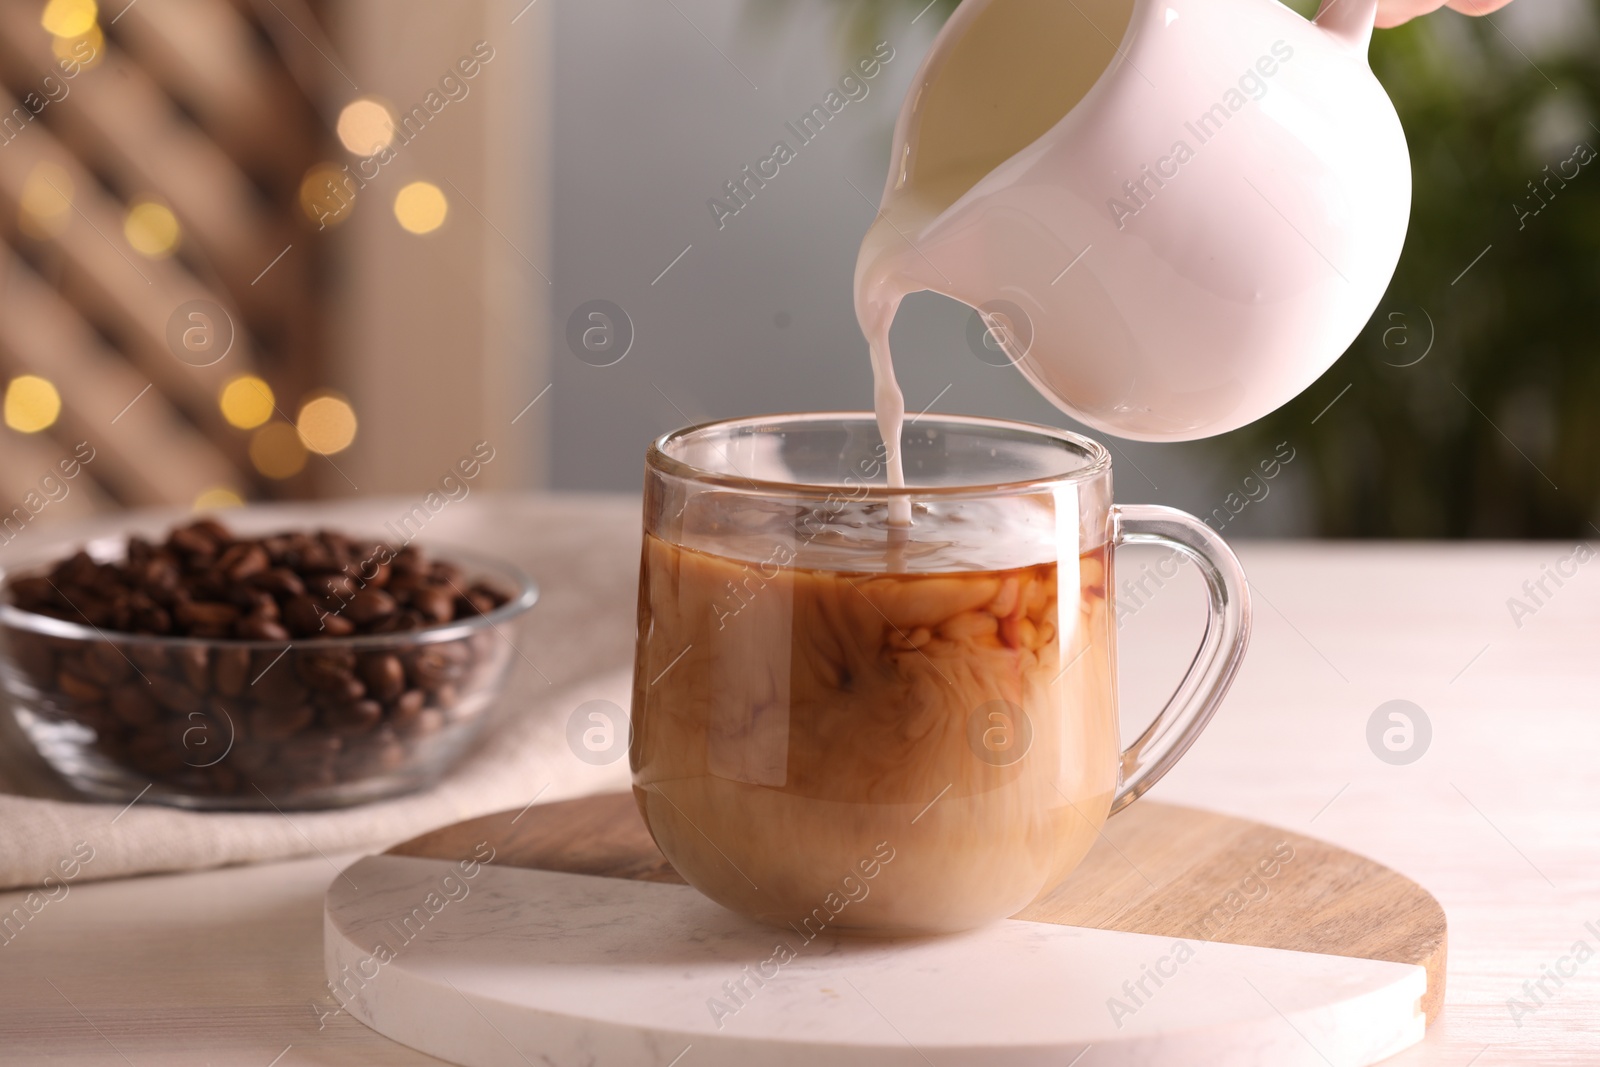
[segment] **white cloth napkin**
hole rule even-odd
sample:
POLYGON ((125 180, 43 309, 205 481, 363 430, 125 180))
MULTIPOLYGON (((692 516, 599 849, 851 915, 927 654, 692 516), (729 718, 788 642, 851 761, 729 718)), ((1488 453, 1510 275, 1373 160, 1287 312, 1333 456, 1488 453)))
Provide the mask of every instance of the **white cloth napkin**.
MULTIPOLYGON (((325 812, 198 813, 138 801, 131 806, 78 802, 36 757, 6 708, 0 733, 0 889, 42 884, 48 875, 82 881, 370 848, 375 851, 443 825, 500 810, 628 786, 627 758, 597 767, 578 759, 567 746, 567 719, 578 705, 599 697, 628 709, 639 542, 638 498, 560 494, 478 495, 448 505, 433 516, 419 540, 461 545, 510 560, 525 568, 541 587, 540 600, 512 638, 520 654, 501 705, 502 718, 477 749, 432 789, 392 800, 325 812)), ((384 521, 406 514, 417 501, 399 498, 350 504, 240 509, 220 516, 241 530, 259 531, 311 524, 382 535, 384 521)), ((3 558, 49 556, 106 533, 159 532, 181 515, 138 513, 39 530, 28 545, 20 537, 3 558)))

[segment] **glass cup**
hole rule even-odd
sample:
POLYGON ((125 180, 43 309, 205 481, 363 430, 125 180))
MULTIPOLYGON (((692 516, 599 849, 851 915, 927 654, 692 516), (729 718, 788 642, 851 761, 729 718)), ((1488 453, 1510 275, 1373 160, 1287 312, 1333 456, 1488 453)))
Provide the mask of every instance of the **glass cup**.
POLYGON ((1014 914, 1063 879, 1084 857, 1108 817, 1140 796, 1182 756, 1218 707, 1241 662, 1249 631, 1248 591, 1236 557, 1213 531, 1194 517, 1166 507, 1112 504, 1110 454, 1095 440, 1050 428, 976 417, 924 416, 907 426, 901 444, 907 487, 885 486, 885 447, 870 412, 749 417, 688 428, 660 437, 648 451, 630 759, 637 804, 658 846, 685 880, 731 910, 813 937, 824 929, 894 935, 963 930, 1014 914), (1126 750, 1118 738, 1113 565, 1117 545, 1163 544, 1193 559, 1208 588, 1209 617, 1200 648, 1173 698, 1126 750), (891 524, 889 502, 898 495, 912 501, 911 526, 891 524))

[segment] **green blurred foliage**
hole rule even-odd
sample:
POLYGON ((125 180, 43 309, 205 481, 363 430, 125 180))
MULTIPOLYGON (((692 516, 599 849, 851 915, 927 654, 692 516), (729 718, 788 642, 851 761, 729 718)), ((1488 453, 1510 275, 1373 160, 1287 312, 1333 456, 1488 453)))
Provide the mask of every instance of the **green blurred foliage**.
POLYGON ((1510 41, 1498 23, 1445 11, 1375 36, 1371 63, 1400 113, 1411 149, 1414 187, 1410 231, 1395 278, 1366 332, 1320 381, 1294 402, 1225 442, 1256 453, 1270 440, 1303 439, 1314 481, 1317 530, 1326 535, 1420 537, 1588 537, 1598 532, 1592 525, 1600 492, 1600 158, 1580 168, 1570 181, 1545 180, 1563 167, 1571 175, 1575 146, 1600 149, 1600 55, 1593 27, 1600 22, 1600 0, 1584 0, 1558 47, 1537 49, 1510 41), (1347 383, 1351 391, 1313 426, 1309 423, 1347 383))
MULTIPOLYGON (((1600 157, 1565 181, 1545 180, 1563 168, 1570 176, 1577 144, 1600 152, 1600 0, 1570 0, 1559 5, 1560 32, 1539 43, 1507 36, 1510 11, 1479 20, 1446 10, 1375 36, 1370 62, 1401 114, 1413 158, 1411 230, 1394 280, 1368 327, 1341 359, 1305 393, 1266 419, 1210 442, 1220 457, 1248 465, 1287 438, 1299 452, 1311 483, 1314 529, 1324 536, 1578 538, 1600 534, 1600 252, 1600 157)), ((820 0, 836 9, 844 46, 858 50, 922 12, 928 0, 820 0)), ((819 0, 754 0, 763 18, 819 0)), ((957 0, 935 0, 918 24, 948 17, 957 0)), ((1315 0, 1294 0, 1289 6, 1308 14, 1315 0)))

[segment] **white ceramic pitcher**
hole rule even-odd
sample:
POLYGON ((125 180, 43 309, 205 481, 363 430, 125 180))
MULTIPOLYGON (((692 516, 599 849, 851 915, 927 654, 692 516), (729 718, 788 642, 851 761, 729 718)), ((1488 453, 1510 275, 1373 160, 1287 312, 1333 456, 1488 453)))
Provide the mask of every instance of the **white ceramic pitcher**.
POLYGON ((881 321, 907 292, 932 289, 984 311, 1007 355, 1040 391, 1070 415, 1107 433, 1143 440, 1187 440, 1235 429, 1284 404, 1320 376, 1357 336, 1385 291, 1403 245, 1411 199, 1409 157, 1400 122, 1366 60, 1378 0, 1326 0, 1312 22, 1274 0, 965 0, 942 30, 921 67, 899 117, 882 213, 858 264, 857 308, 881 321))

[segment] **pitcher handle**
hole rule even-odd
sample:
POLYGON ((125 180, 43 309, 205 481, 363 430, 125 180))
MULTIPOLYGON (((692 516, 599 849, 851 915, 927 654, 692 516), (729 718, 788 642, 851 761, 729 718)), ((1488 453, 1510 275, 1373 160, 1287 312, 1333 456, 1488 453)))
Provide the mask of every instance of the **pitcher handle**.
POLYGON ((1323 0, 1313 20, 1314 24, 1340 40, 1363 55, 1368 52, 1377 14, 1378 0, 1323 0))
POLYGON ((1250 634, 1250 606, 1247 579, 1234 553, 1212 529, 1193 516, 1173 508, 1150 505, 1120 505, 1112 508, 1112 543, 1115 549, 1128 544, 1160 544, 1181 552, 1197 565, 1208 590, 1208 616, 1200 647, 1178 688, 1148 728, 1121 755, 1121 786, 1110 807, 1112 815, 1134 801, 1158 781, 1192 745, 1222 702, 1241 664, 1250 634))

